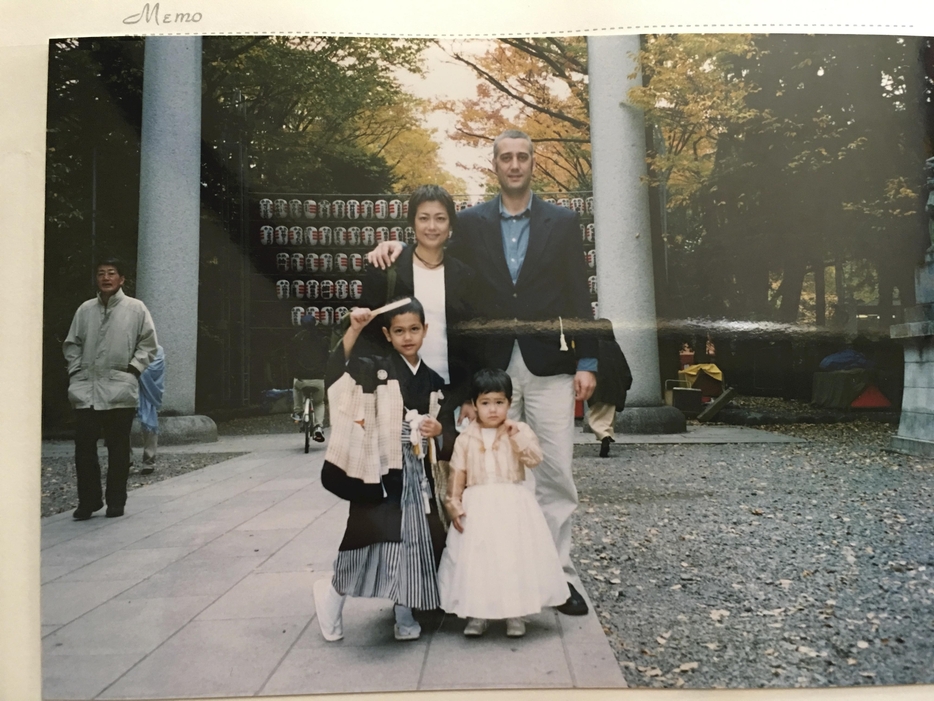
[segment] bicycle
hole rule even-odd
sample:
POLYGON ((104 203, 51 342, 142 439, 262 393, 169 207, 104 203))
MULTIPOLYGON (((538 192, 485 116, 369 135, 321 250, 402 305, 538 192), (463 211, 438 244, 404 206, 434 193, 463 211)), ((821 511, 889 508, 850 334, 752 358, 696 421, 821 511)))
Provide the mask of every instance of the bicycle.
POLYGON ((312 391, 312 387, 303 387, 301 391, 303 396, 303 408, 301 416, 299 429, 304 435, 304 452, 309 453, 311 439, 322 444, 325 439, 322 428, 316 420, 311 395, 312 391))

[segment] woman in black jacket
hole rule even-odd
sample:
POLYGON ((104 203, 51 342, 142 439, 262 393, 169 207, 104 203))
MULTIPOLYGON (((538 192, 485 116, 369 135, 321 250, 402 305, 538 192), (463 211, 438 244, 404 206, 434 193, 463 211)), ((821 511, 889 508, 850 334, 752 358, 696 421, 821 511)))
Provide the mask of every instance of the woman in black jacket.
MULTIPOLYGON (((423 362, 442 376, 448 386, 446 399, 459 405, 468 399, 470 379, 477 368, 472 341, 456 330, 458 324, 474 317, 471 292, 474 272, 463 263, 445 255, 445 245, 454 233, 456 213, 453 198, 443 187, 425 184, 415 190, 408 201, 408 222, 415 229, 416 246, 406 246, 389 272, 370 265, 365 278, 360 306, 376 309, 391 299, 403 296, 415 296, 423 306, 426 314, 427 332, 421 354, 423 362)), ((390 347, 378 328, 367 328, 362 338, 370 347, 366 351, 386 354, 390 347)))

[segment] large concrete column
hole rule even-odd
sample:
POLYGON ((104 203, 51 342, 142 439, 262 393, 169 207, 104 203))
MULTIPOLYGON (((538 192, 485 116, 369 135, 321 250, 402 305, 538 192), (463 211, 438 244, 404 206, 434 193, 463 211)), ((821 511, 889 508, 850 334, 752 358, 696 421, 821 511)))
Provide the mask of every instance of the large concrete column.
POLYGON ((166 351, 166 389, 161 413, 191 417, 195 410, 196 363, 197 357, 200 214, 201 71, 202 37, 152 37, 145 40, 141 151, 140 212, 137 269, 137 294, 147 305, 153 317, 159 342, 166 351))
POLYGON ((640 47, 639 35, 588 37, 588 52, 591 134, 596 240, 596 261, 600 317, 612 320, 617 340, 632 368, 633 384, 627 398, 627 409, 618 417, 617 426, 622 432, 643 433, 679 432, 685 430, 684 416, 677 410, 664 406, 661 396, 648 191, 644 178, 646 174, 645 124, 642 111, 629 103, 627 97, 629 89, 642 84, 636 60, 640 47))

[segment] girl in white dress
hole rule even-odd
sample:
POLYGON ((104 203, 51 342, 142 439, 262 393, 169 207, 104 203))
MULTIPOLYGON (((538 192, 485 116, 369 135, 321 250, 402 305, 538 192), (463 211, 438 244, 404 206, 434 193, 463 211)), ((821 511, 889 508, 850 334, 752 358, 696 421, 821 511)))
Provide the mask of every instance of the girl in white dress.
POLYGON ((525 624, 521 617, 540 612, 543 607, 563 604, 567 598, 567 584, 549 528, 532 491, 524 484, 526 468, 532 468, 542 460, 542 452, 537 438, 528 425, 506 418, 512 397, 512 382, 506 371, 485 369, 476 373, 472 381, 471 395, 478 417, 457 439, 454 446, 445 505, 452 522, 438 574, 441 606, 446 611, 469 619, 464 632, 466 636, 480 636, 485 632, 490 620, 506 619, 507 636, 519 637, 525 634, 525 624))

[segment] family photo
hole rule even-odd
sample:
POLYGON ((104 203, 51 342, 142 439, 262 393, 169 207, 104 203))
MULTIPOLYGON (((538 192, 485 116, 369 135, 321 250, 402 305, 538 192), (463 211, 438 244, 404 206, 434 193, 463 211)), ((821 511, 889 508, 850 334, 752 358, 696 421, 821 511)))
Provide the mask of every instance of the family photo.
POLYGON ((165 698, 479 689, 814 688, 934 684, 934 506, 934 39, 915 36, 715 33, 456 39, 260 35, 60 38, 49 41, 42 367, 42 696, 48 699, 165 698))

